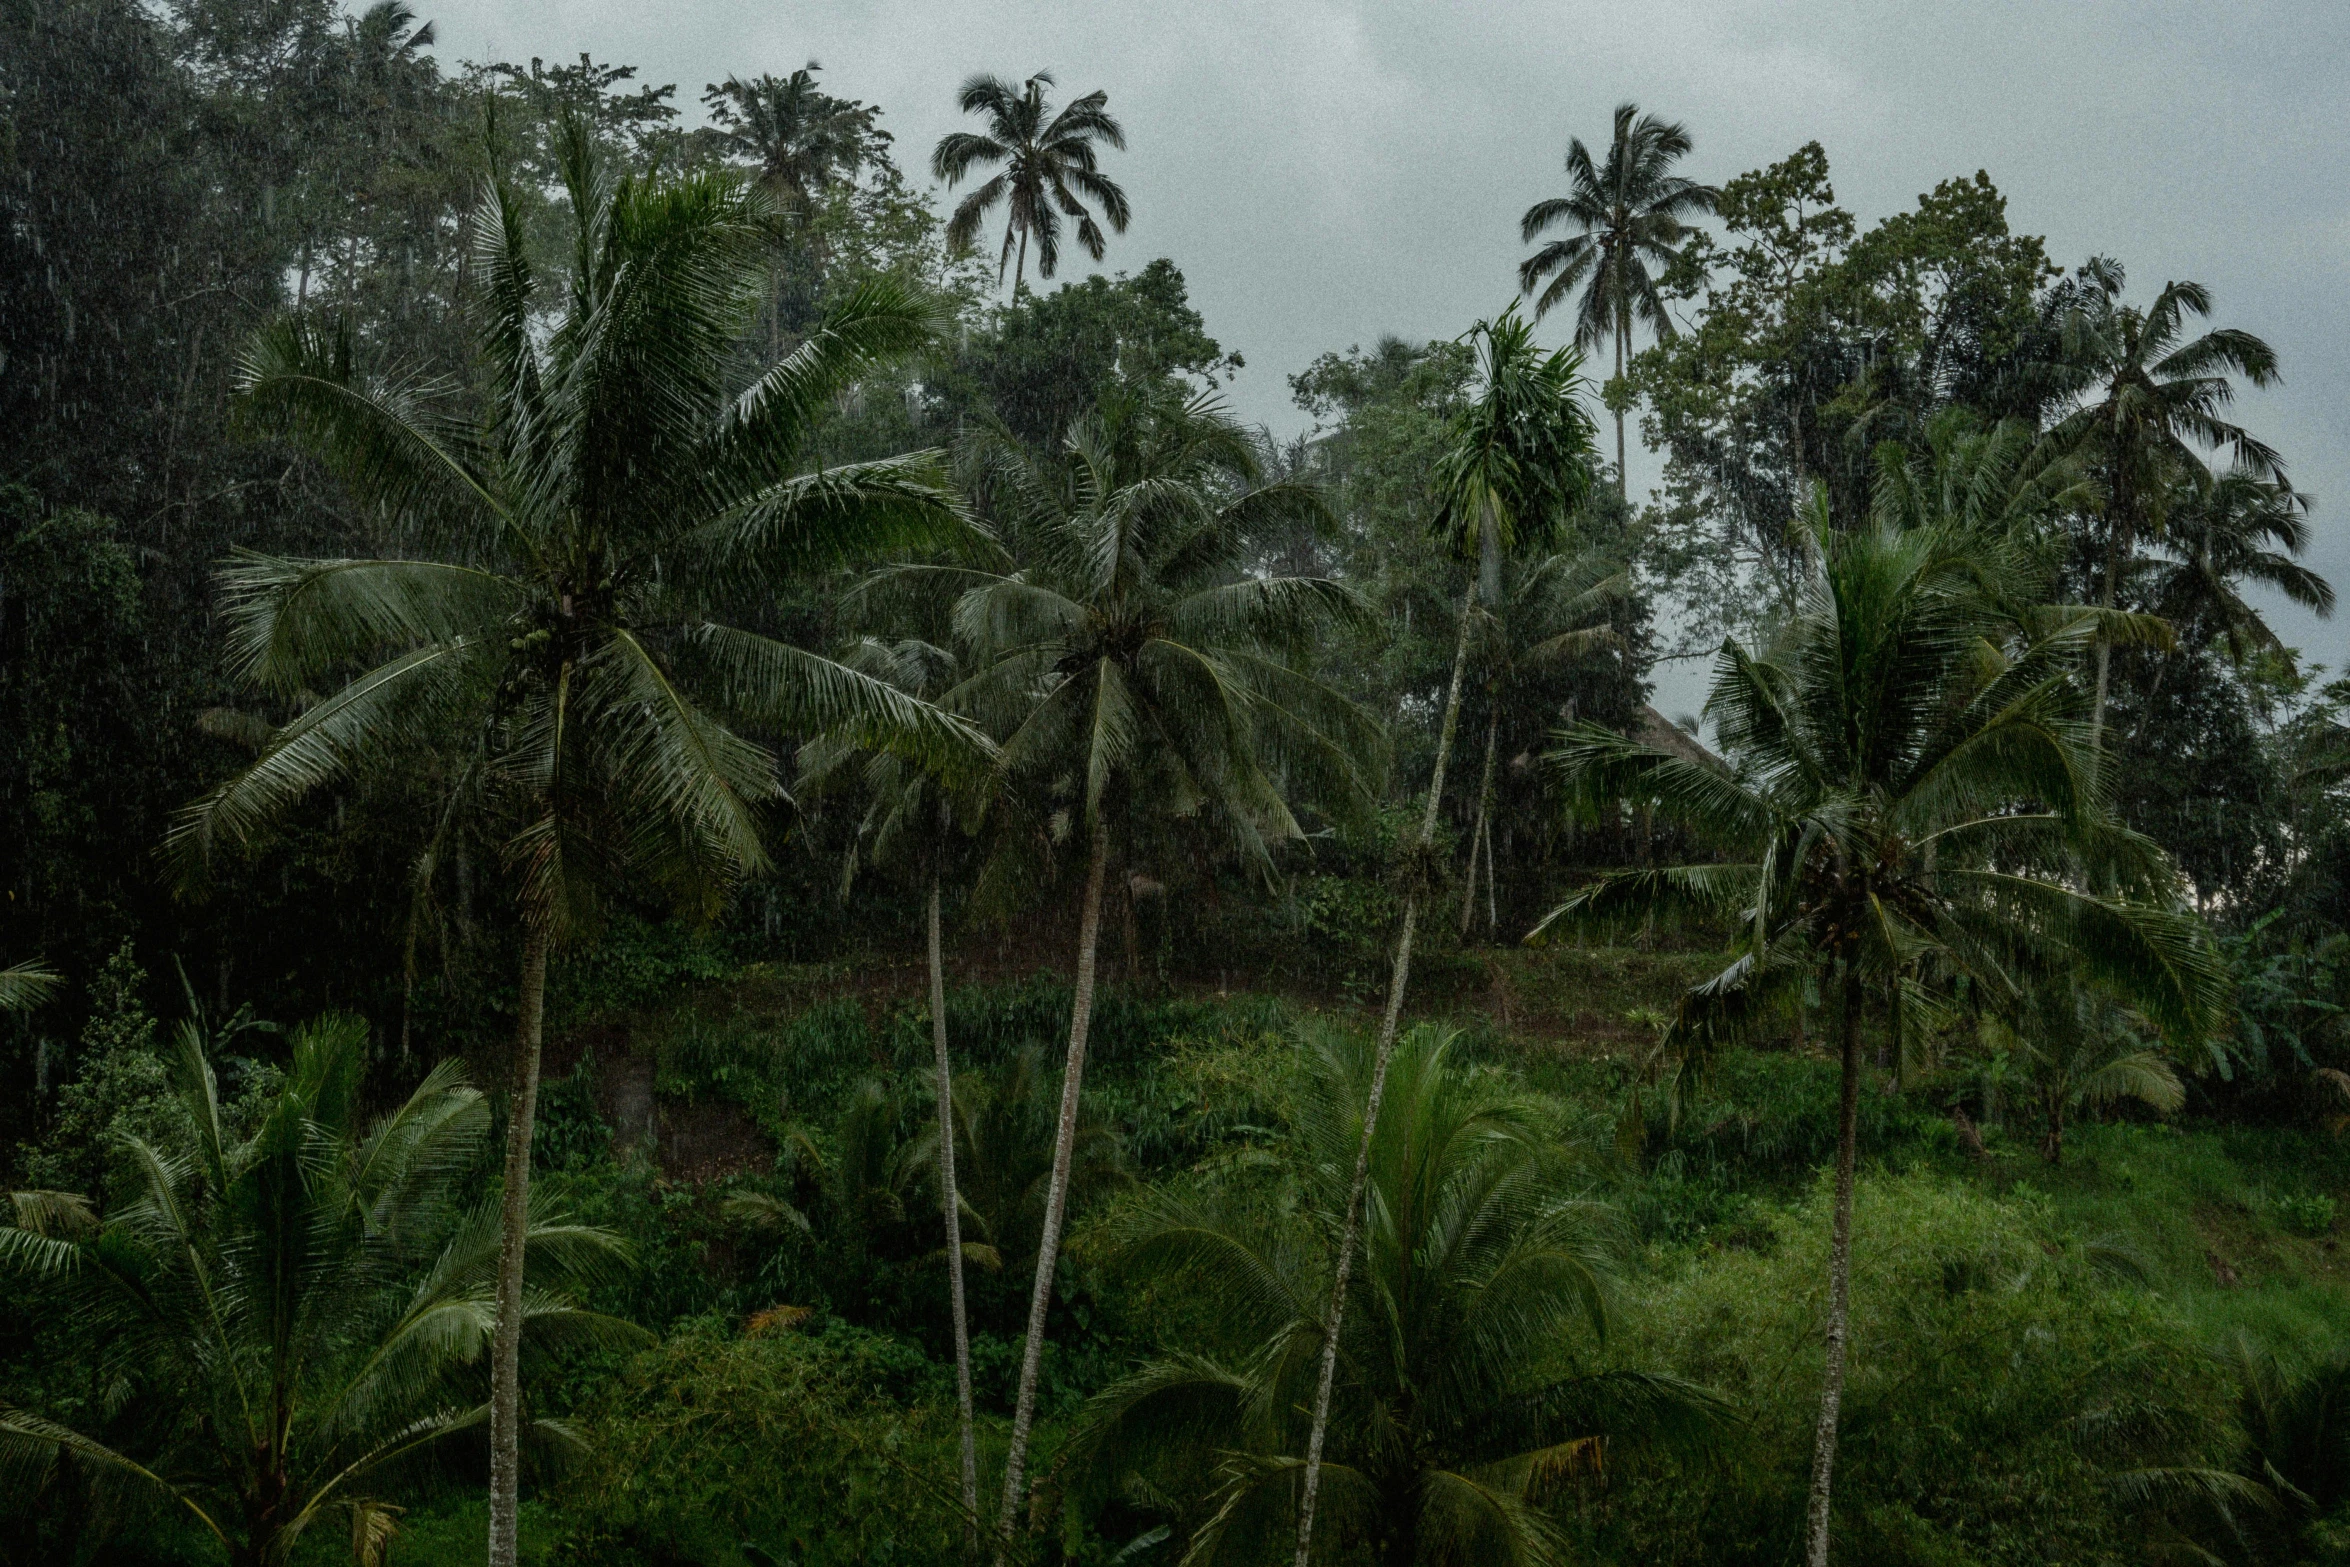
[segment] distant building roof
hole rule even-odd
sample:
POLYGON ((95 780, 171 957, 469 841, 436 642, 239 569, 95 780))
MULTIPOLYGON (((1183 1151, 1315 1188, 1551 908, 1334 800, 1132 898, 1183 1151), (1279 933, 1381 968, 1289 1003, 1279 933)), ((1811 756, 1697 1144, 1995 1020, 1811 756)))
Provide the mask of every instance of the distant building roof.
POLYGON ((1669 720, 1653 706, 1643 705, 1633 731, 1634 738, 1656 749, 1670 753, 1684 760, 1717 770, 1728 771, 1728 764, 1693 736, 1669 720))

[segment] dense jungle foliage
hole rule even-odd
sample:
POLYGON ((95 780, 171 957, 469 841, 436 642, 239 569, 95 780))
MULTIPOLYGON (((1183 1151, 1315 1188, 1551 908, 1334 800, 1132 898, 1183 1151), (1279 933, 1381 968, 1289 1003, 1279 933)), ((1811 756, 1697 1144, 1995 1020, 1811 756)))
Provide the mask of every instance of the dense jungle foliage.
POLYGON ((1992 179, 1959 168, 1873 227, 1838 205, 1822 145, 1708 184, 1691 130, 1627 104, 1519 219, 1526 259, 1456 338, 1335 346, 1292 377, 1296 438, 1240 424, 1221 398, 1250 367, 1194 305, 1175 259, 1128 254, 1114 85, 972 76, 958 131, 919 151, 816 67, 678 90, 601 61, 453 64, 402 0, 0 0, 0 1158, 13 1197, 0 1228, 0 1560, 132 1564, 1436 1563, 2350 1563, 2350 688, 2279 640, 2263 606, 2333 607, 2302 555, 2321 514, 2232 402, 2289 364, 2206 291, 2014 234, 1992 179), (1711 667, 1704 721, 1649 705, 1664 659, 1711 667), (1630 493, 1629 441, 1663 454, 1657 490, 1630 493))

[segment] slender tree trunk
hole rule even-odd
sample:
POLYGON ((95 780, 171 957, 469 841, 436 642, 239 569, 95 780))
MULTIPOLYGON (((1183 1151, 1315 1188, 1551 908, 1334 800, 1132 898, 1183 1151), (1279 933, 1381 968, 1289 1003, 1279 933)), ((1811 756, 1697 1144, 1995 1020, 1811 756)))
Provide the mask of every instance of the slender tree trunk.
POLYGON ((2061 1164, 2063 1156, 2063 1108, 2061 1102, 2051 1100, 2047 1108, 2047 1123, 2042 1150, 2045 1162, 2051 1165, 2061 1164))
MULTIPOLYGON (((2111 639, 2101 631, 2096 644, 2096 665, 2093 716, 2093 737, 2095 745, 2102 747, 2108 698, 2111 639)), ((2100 602, 2101 609, 2111 611, 2116 605, 2118 580, 2125 552, 2124 525, 2117 519, 2110 532, 2100 602)))
POLYGON ((1839 1131, 1833 1202, 1829 1304, 1824 1372, 1816 1427, 1807 1524, 1807 1567, 1827 1567, 1829 1556, 1831 1485, 1848 1344, 1851 1241, 1860 1063, 1861 982, 1859 973, 1847 958, 1844 971, 1839 1131))
MULTIPOLYGON (((1465 944, 1472 924, 1477 876, 1477 860, 1480 844, 1487 840, 1491 795, 1494 775, 1498 726, 1498 683, 1489 686, 1490 712, 1476 816, 1469 851, 1470 872, 1464 892, 1460 930, 1461 939, 1465 944)), ((1488 871, 1488 895, 1491 902, 1490 857, 1488 871)))
MULTIPOLYGON (((1614 412, 1619 493, 1619 498, 1628 501, 1628 481, 1626 465, 1625 411, 1619 406, 1614 412)), ((1629 329, 1628 317, 1618 323, 1619 328, 1615 335, 1615 376, 1618 383, 1622 380, 1625 368, 1625 342, 1629 329)))
POLYGON ((539 1077, 549 936, 543 925, 527 922, 518 1006, 518 1023, 511 1071, 492 1358, 491 1443, 488 1567, 516 1567, 518 1540, 519 1430, 519 1358, 532 1139, 539 1077))
POLYGON ((1108 847, 1107 823, 1097 821, 1093 828, 1086 888, 1081 914, 1080 944, 1071 1023, 1048 1196, 1037 1260, 1013 1424, 1006 1460, 997 1562, 1003 1562, 1014 1533, 1022 1489, 1026 1451, 1033 1422, 1046 1325, 1070 1183, 1091 1007, 1095 988, 1096 959, 1108 847))
POLYGON ((1346 1294, 1366 1195, 1371 1151, 1408 981, 1419 904, 1418 874, 1434 836, 1447 764, 1457 729, 1469 642, 1470 618, 1478 585, 1473 577, 1462 602, 1455 658, 1425 807, 1407 885, 1388 994, 1376 1046, 1372 1076, 1364 1106, 1363 1125, 1340 1236, 1300 1495, 1296 1567, 1308 1567, 1314 1522, 1346 1294))
POLYGON ((1498 930, 1497 877, 1495 858, 1493 824, 1489 813, 1484 830, 1485 856, 1485 883, 1488 908, 1488 941, 1496 940, 1498 930))
POLYGON ((1016 300, 1024 278, 1025 256, 1028 245, 1028 229, 1023 227, 1020 233, 1013 297, 1016 300))
POLYGON ((952 1090, 941 937, 941 886, 934 873, 928 902, 927 933, 930 1000, 939 1114, 939 1166, 950 1288, 950 1306, 957 1381, 962 1499, 966 1558, 976 1556, 978 1533, 978 1488, 973 1403, 955 1149, 952 1090))

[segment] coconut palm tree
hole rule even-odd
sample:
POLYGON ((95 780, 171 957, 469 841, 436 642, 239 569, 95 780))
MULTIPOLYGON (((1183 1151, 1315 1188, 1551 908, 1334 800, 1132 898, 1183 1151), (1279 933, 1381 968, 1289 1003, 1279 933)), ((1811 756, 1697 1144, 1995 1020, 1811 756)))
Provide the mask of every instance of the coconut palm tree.
MULTIPOLYGON (((2169 282, 2146 310, 2119 303, 2125 276, 2120 264, 2101 258, 2090 262, 2070 288, 2060 322, 2064 372, 2080 401, 2051 433, 2081 454, 2100 482, 2105 526, 2097 601, 2110 610, 2141 542, 2160 535, 2180 480, 2204 472, 2204 450, 2228 450, 2238 471, 2255 480, 2285 487, 2285 467, 2279 454, 2227 418, 2237 375, 2259 389, 2279 382, 2277 355, 2262 339, 2239 329, 2217 328, 2189 338, 2190 320, 2208 318, 2213 307, 2209 290, 2193 282, 2169 282)), ((2101 731, 2107 704, 2111 644, 2100 642, 2096 654, 2094 722, 2101 731)))
POLYGON ((1899 1039, 1932 1022, 1937 988, 1963 977, 1980 1005, 2014 1006, 2027 984, 2085 977, 2135 1007, 2176 1044, 2202 1037, 2224 1012, 2225 972, 2158 852, 2108 817, 2101 756, 2079 700, 2074 667, 2093 644, 2132 625, 2094 610, 2044 607, 2048 570, 2030 535, 2000 535, 1955 522, 1833 530, 1823 495, 1814 506, 1802 610, 1769 652, 1723 644, 1708 706, 1733 769, 1725 772, 1586 724, 1566 733, 1553 757, 1592 807, 1628 802, 1657 810, 1721 850, 1723 860, 1607 873, 1554 909, 1534 935, 1562 922, 1686 903, 1732 923, 1735 960, 1683 997, 1664 1046, 1677 1067, 1700 1063, 1723 1044, 1789 1016, 1813 980, 1834 1000, 1841 1078, 1825 1355, 1807 1523, 1807 1561, 1824 1567, 1848 1323, 1853 1172, 1864 1016, 1875 999, 1899 1039))
POLYGON ((1984 1019, 1981 1040, 2004 1076, 2024 1084, 2043 1125, 2042 1156, 2050 1165, 2062 1162, 2066 1118, 2082 1109, 2134 1100, 2159 1114, 2174 1114, 2184 1103, 2186 1093, 2173 1063, 2150 1037, 2151 1028, 2125 1006, 2095 990, 2062 979, 2054 986, 2035 987, 2017 1008, 1984 1019))
POLYGON ((1321 1463, 1352 1261, 1381 1101, 1408 982, 1419 908, 1432 889, 1434 842, 1447 765, 1457 730, 1476 601, 1500 602, 1505 560, 1557 537, 1590 489, 1593 425, 1578 401, 1580 357, 1570 349, 1542 355, 1514 305, 1493 321, 1477 323, 1469 335, 1479 351, 1482 386, 1456 420, 1435 477, 1439 502, 1431 531, 1455 557, 1476 563, 1462 603, 1455 653, 1428 792, 1410 858, 1389 988, 1379 1031, 1364 1126, 1334 1269, 1315 1409, 1306 1451, 1298 1525, 1297 1567, 1309 1560, 1321 1463))
MULTIPOLYGON (((1638 1371, 1593 1372, 1580 1364, 1605 1333, 1609 1282, 1604 1213, 1583 1200, 1542 1115, 1454 1056, 1456 1035, 1420 1025, 1401 1038, 1390 1063, 1390 1108, 1375 1127, 1372 1205, 1346 1325, 1327 1497, 1336 1524, 1380 1563, 1543 1565, 1575 1559, 1542 1503, 1577 1476, 1599 1472, 1607 1446, 1703 1435, 1720 1405, 1702 1390, 1638 1371)), ((1189 1564, 1259 1560, 1295 1510, 1309 1388, 1317 1381, 1331 1256, 1326 1243, 1349 1200, 1348 1177, 1364 1125, 1376 1049, 1354 1034, 1308 1032, 1289 1176, 1297 1191, 1268 1205, 1251 1192, 1197 1203, 1154 1191, 1120 1219, 1114 1257, 1208 1336, 1143 1366, 1089 1403, 1065 1458, 1104 1490, 1136 1472, 1173 1499, 1189 1564)))
POLYGON ((1124 149, 1123 127, 1106 111, 1106 91, 1089 92, 1053 114, 1043 90, 1055 84, 1050 72, 1037 72, 1018 87, 991 74, 972 75, 959 90, 958 103, 963 113, 986 115, 987 133, 950 132, 933 149, 932 171, 952 188, 977 166, 1004 166, 959 203, 946 228, 950 247, 970 249, 987 214, 1001 203, 1007 215, 998 279, 1013 261, 1013 243, 1018 239, 1018 261, 1013 270, 1015 296, 1022 284, 1030 238, 1037 242, 1040 276, 1050 279, 1058 268, 1062 216, 1077 219, 1077 241, 1097 263, 1105 255, 1105 237, 1087 202, 1095 203, 1113 230, 1123 234, 1131 216, 1125 191, 1099 171, 1096 142, 1124 149))
POLYGON ((878 130, 879 108, 824 93, 815 80, 821 65, 813 61, 782 79, 767 73, 751 79, 733 77, 707 88, 703 100, 712 112, 712 134, 719 148, 752 163, 756 179, 787 212, 803 215, 820 196, 860 168, 884 134, 878 130))
POLYGON ((2260 611, 2242 596, 2245 585, 2259 585, 2323 617, 2331 615, 2336 596, 2329 582, 2294 558, 2307 550, 2309 495, 2241 472, 2211 474, 2206 471, 2191 477, 2189 491, 2168 501, 2160 557, 2148 565, 2137 588, 2143 602, 2181 631, 2180 642, 2195 649, 2219 640, 2236 661, 2283 645, 2260 611))
MULTIPOLYGON (((955 1092, 949 1045, 942 933, 943 888, 954 847, 965 836, 959 817, 985 801, 966 789, 960 805, 942 780, 898 754, 859 751, 839 737, 827 735, 803 751, 803 778, 813 785, 845 771, 851 757, 867 755, 862 781, 868 804, 848 866, 851 875, 859 858, 875 864, 903 864, 926 887, 926 942, 938 1129, 933 1157, 943 1212, 952 1335, 956 1363, 962 1493, 968 1554, 976 1552, 979 1504, 960 1197, 956 1171, 955 1092)), ((914 637, 893 642, 861 638, 842 663, 918 698, 933 699, 960 683, 960 669, 952 650, 914 637)))
POLYGON ((1079 423, 1061 452, 1036 454, 1000 439, 989 442, 989 478, 1022 570, 930 567, 909 575, 960 590, 953 616, 975 672, 941 702, 1001 737, 1002 813, 1031 830, 1003 832, 995 879, 1021 875, 1015 849, 1048 834, 1055 817, 1085 849, 1076 979, 1050 1187, 1036 1266, 998 1529, 1008 1541, 1015 1527, 1078 1124, 1105 877, 1155 823, 1178 822, 1270 874, 1277 845, 1304 836, 1291 802, 1357 820, 1375 803, 1385 767, 1384 738, 1368 715, 1298 666, 1316 632, 1365 613, 1350 591, 1331 579, 1258 577, 1243 572, 1259 533, 1321 506, 1319 492, 1293 481, 1262 485, 1255 442, 1215 402, 1159 392, 1121 396, 1079 423))
MULTIPOLYGON (((1520 290, 1536 297, 1537 320, 1580 286, 1575 342, 1586 351, 1605 340, 1614 343, 1616 380, 1621 380, 1636 320, 1663 337, 1673 336, 1674 326, 1657 289, 1656 273, 1669 266, 1693 231, 1687 220, 1713 210, 1719 191, 1669 171, 1694 145, 1683 125, 1642 114, 1628 101, 1615 109, 1613 135, 1604 165, 1596 164, 1582 140, 1572 139, 1566 159, 1569 193, 1530 206, 1521 220, 1521 240, 1530 244, 1550 229, 1572 226, 1574 232, 1544 244, 1519 265, 1520 290)), ((1622 408, 1615 410, 1618 492, 1626 488, 1625 416, 1622 408)))
POLYGON ((961 513, 928 454, 807 472, 801 454, 829 399, 876 359, 926 339, 929 307, 886 285, 863 288, 788 358, 730 396, 732 353, 758 301, 760 247, 774 209, 764 196, 721 174, 655 182, 616 175, 582 121, 561 128, 575 254, 552 331, 517 197, 494 181, 479 216, 485 406, 468 414, 435 382, 362 370, 350 335, 289 319, 259 336, 239 371, 246 413, 324 459, 416 554, 384 559, 237 558, 220 579, 241 675, 299 708, 251 763, 182 814, 173 839, 192 858, 240 841, 320 785, 430 753, 446 781, 438 831, 417 865, 418 887, 430 887, 444 844, 469 823, 502 844, 523 933, 506 1159, 506 1247, 492 1417, 491 1567, 513 1567, 521 1269, 547 958, 558 941, 590 931, 611 888, 647 885, 707 914, 735 880, 765 865, 761 818, 781 799, 774 759, 742 726, 852 731, 935 764, 988 752, 978 733, 880 681, 718 619, 727 593, 758 593, 794 576, 952 532, 961 513))
MULTIPOLYGON (((489 1109, 453 1060, 434 1069, 399 1108, 369 1124, 360 1091, 369 1049, 364 1022, 329 1017, 292 1034, 289 1071, 250 1136, 237 1136, 196 1031, 183 1031, 175 1068, 188 1146, 129 1145, 135 1194, 100 1221, 78 1196, 17 1193, 15 1227, 0 1229, 0 1261, 92 1328, 108 1375, 129 1390, 125 1405, 92 1410, 74 1427, 23 1409, 0 1410, 0 1454, 47 1463, 63 1457, 94 1476, 148 1488, 210 1535, 239 1567, 283 1567, 305 1532, 331 1510, 354 1509, 360 1534, 384 1535, 398 1511, 369 1492, 403 1459, 485 1421, 478 1368, 498 1320, 499 1215, 492 1203, 469 1209, 463 1189, 490 1142, 489 1109)), ((562 1289, 620 1255, 614 1236, 558 1221, 540 1208, 524 1233, 533 1288, 525 1307, 533 1342, 627 1340, 636 1330, 577 1310, 562 1289)))

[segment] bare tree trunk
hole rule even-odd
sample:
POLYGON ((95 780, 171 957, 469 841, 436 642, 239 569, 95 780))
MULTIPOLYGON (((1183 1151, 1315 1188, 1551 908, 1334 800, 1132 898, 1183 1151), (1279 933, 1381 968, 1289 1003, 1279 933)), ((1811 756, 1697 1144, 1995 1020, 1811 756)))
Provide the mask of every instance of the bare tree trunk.
POLYGON ((491 1442, 488 1567, 516 1567, 518 1543, 519 1432, 519 1358, 532 1139, 539 1076, 549 935, 536 921, 526 924, 514 1057, 511 1070, 492 1357, 491 1442))
POLYGON ((1081 914, 1080 944, 1071 1023, 1047 1204, 1037 1260, 1013 1425, 1006 1460, 997 1562, 1004 1562, 1015 1527, 1034 1412, 1049 1307, 1070 1182, 1091 1007, 1095 988, 1096 958, 1108 847, 1107 823, 1097 820, 1093 829, 1086 889, 1081 914))
POLYGON ((966 1559, 977 1556, 979 1507, 973 1402, 955 1148, 952 1089, 941 938, 941 886, 934 873, 928 902, 927 935, 930 999, 939 1114, 939 1166, 950 1288, 950 1306, 957 1381, 962 1501, 966 1559))
MULTIPOLYGON (((1340 1237, 1300 1494, 1296 1567, 1308 1567, 1347 1285, 1367 1191, 1369 1160, 1408 981, 1417 918, 1419 866, 1417 862, 1407 872, 1409 876, 1387 998, 1376 1046, 1372 1076, 1364 1106, 1363 1126, 1340 1237)), ((1478 584, 1473 578, 1462 602, 1455 658, 1421 827, 1413 854, 1423 864, 1434 836, 1447 764, 1457 729, 1470 632, 1470 617, 1478 584)))
MULTIPOLYGON (((1473 917, 1477 877, 1477 862, 1480 844, 1486 840, 1489 829, 1489 812, 1495 764, 1498 726, 1498 685, 1488 687, 1491 706, 1475 822, 1469 848, 1469 875, 1464 890, 1460 931, 1461 941, 1467 941, 1473 917)), ((1490 869, 1488 875, 1488 895, 1491 902, 1490 869)))
POLYGON ((1028 245, 1028 230, 1023 226, 1020 237, 1013 295, 1016 300, 1024 279, 1025 256, 1028 245))
POLYGON ((1816 1427, 1807 1523, 1807 1567, 1828 1567, 1831 1487, 1848 1345, 1852 1214, 1855 1172, 1862 1002, 1860 975, 1847 958, 1844 972, 1839 1133, 1833 1204, 1829 1305, 1824 1373, 1816 1427))

